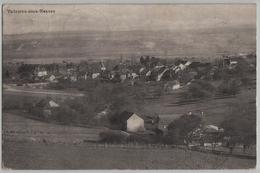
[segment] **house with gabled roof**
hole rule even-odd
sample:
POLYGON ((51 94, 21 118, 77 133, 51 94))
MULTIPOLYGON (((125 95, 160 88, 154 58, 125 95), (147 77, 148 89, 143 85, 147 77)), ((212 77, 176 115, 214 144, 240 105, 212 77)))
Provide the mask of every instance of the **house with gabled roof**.
POLYGON ((118 130, 123 130, 129 132, 144 132, 145 130, 144 123, 144 119, 140 116, 135 113, 126 111, 123 111, 123 112, 115 116, 112 121, 113 121, 113 123, 117 125, 118 130))

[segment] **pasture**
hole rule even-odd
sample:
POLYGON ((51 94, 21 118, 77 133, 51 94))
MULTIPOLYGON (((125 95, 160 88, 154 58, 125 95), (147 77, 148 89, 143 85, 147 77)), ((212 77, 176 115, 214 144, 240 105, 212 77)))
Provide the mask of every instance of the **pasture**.
POLYGON ((120 148, 96 148, 90 147, 86 144, 78 145, 74 145, 54 144, 50 145, 41 143, 10 142, 8 141, 3 144, 3 164, 5 168, 20 169, 229 169, 240 169, 255 168, 256 160, 241 159, 232 157, 220 156, 192 151, 176 149, 142 149, 120 148))

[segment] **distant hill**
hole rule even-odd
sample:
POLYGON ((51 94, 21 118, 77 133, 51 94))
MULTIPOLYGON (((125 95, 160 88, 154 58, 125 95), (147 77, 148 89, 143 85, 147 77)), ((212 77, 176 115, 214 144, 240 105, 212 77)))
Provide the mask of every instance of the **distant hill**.
POLYGON ((256 50, 256 28, 246 26, 227 28, 217 28, 205 30, 194 30, 170 31, 166 30, 154 31, 142 31, 138 30, 134 31, 91 31, 69 32, 38 33, 15 35, 3 35, 3 61, 20 60, 39 60, 39 62, 48 60, 50 61, 66 59, 91 59, 108 57, 106 58, 117 58, 121 56, 149 55, 166 57, 187 56, 214 56, 225 53, 232 54, 242 52, 252 52, 256 50))

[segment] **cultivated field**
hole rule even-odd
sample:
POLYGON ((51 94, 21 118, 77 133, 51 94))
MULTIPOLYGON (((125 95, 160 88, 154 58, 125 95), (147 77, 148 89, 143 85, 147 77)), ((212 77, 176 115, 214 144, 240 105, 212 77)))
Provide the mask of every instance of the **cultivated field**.
POLYGON ((3 164, 6 168, 19 169, 223 169, 227 168, 234 169, 238 169, 255 168, 256 160, 241 159, 230 157, 220 156, 192 151, 176 149, 142 149, 120 148, 100 148, 90 147, 86 144, 76 145, 52 144, 50 145, 46 144, 15 142, 4 142, 3 151, 3 164))

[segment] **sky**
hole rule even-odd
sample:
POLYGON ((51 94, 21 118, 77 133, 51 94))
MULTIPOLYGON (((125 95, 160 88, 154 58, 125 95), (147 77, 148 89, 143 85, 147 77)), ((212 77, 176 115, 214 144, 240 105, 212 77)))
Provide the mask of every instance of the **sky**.
POLYGON ((188 5, 5 5, 3 8, 3 34, 18 34, 40 32, 73 31, 95 30, 108 31, 148 30, 171 30, 196 29, 209 29, 219 27, 256 27, 256 5, 252 4, 222 4, 200 5, 193 5, 188 5), (8 10, 41 10, 39 9, 50 10, 55 10, 55 13, 50 13, 46 14, 42 13, 33 14, 15 13, 8 13, 8 10))

